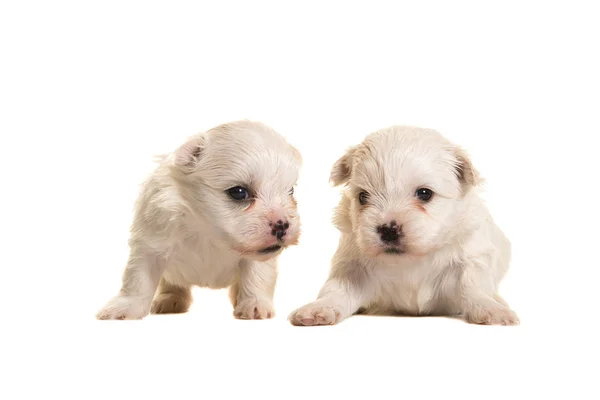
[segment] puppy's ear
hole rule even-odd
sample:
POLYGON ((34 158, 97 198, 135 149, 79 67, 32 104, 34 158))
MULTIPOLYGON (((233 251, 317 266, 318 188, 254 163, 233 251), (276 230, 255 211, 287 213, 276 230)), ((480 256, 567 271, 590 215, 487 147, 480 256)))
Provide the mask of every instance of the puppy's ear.
POLYGON ((201 154, 205 146, 205 139, 203 135, 198 135, 191 138, 175 151, 173 161, 174 165, 182 170, 189 171, 193 169, 196 165, 201 156, 201 154))
POLYGON ((332 168, 330 176, 330 182, 335 186, 337 186, 346 183, 349 179, 352 171, 352 167, 355 151, 356 153, 356 147, 350 147, 342 157, 335 162, 332 168))
POLYGON ((292 152, 295 158, 299 165, 302 165, 303 163, 303 159, 301 154, 298 149, 297 149, 293 146, 290 145, 292 152))
POLYGON ((455 165, 456 173, 459 180, 463 186, 470 187, 476 186, 480 184, 482 180, 478 172, 474 167, 467 153, 463 149, 459 148, 454 148, 454 154, 457 161, 455 165))

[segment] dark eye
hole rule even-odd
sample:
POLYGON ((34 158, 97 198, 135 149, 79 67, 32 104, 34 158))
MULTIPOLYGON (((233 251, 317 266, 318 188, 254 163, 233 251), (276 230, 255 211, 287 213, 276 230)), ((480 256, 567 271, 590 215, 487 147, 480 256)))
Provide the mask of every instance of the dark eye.
POLYGON ((289 194, 292 195, 294 194, 294 188, 293 186, 290 190, 289 194))
POLYGON ((415 194, 421 201, 426 202, 430 200, 434 194, 432 190, 425 188, 421 188, 417 190, 415 194))
POLYGON ((246 200, 250 198, 249 193, 247 189, 243 187, 237 186, 231 188, 227 190, 228 195, 233 199, 238 201, 242 200, 246 200))
POLYGON ((364 191, 359 193, 359 201, 361 205, 365 205, 367 202, 369 197, 369 193, 364 191))

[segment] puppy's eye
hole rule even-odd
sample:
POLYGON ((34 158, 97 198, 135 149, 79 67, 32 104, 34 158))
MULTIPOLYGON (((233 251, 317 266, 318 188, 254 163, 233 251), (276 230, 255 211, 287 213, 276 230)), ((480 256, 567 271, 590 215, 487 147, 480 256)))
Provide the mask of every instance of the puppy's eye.
POLYGON ((236 186, 231 188, 227 190, 227 194, 233 199, 237 201, 246 200, 250 198, 249 191, 245 188, 240 186, 236 186))
POLYGON ((425 188, 421 188, 417 190, 415 194, 419 199, 420 200, 424 202, 428 202, 432 197, 434 193, 433 192, 432 190, 425 188))
POLYGON ((294 187, 292 187, 289 192, 290 195, 293 195, 294 193, 294 187))
POLYGON ((369 197, 369 193, 364 191, 359 193, 359 201, 361 205, 365 205, 367 202, 369 197))

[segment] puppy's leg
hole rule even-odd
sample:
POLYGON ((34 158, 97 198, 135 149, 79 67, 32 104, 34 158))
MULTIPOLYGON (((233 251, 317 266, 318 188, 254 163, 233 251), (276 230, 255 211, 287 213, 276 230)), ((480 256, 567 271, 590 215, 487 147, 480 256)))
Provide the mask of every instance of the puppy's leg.
POLYGON ((318 300, 302 307, 291 313, 288 318, 293 325, 301 326, 332 325, 337 323, 357 312, 360 307, 364 305, 365 296, 363 290, 344 278, 330 278, 325 284, 319 293, 318 300))
POLYGON ((466 320, 471 323, 491 325, 515 325, 519 324, 519 320, 515 312, 510 309, 506 303, 496 292, 496 285, 493 279, 493 274, 489 266, 490 264, 481 260, 473 260, 464 265, 461 278, 460 286, 463 304, 463 310, 466 320))
POLYGON ((181 286, 172 284, 166 281, 163 276, 160 280, 158 293, 152 302, 151 311, 154 315, 155 314, 183 313, 187 312, 192 302, 191 287, 189 286, 181 286))
POLYGON ((128 262, 123 275, 123 282, 122 287, 118 295, 111 299, 97 315, 97 319, 141 319, 149 313, 152 299, 154 295, 160 278, 164 270, 164 260, 160 259, 155 255, 146 251, 142 251, 138 249, 132 249, 128 262))
POLYGON ((493 298, 500 303, 508 307, 509 307, 508 303, 498 294, 494 294, 493 298))
POLYGON ((273 304, 273 298, 277 275, 275 261, 263 262, 243 260, 240 266, 240 272, 238 280, 230 287, 230 298, 234 307, 234 317, 241 319, 260 319, 271 318, 275 315, 273 304))

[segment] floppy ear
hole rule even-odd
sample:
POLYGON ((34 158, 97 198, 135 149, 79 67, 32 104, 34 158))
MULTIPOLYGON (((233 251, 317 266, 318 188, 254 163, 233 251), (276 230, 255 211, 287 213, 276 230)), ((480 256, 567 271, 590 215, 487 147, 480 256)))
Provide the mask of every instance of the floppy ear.
POLYGON ((297 162, 301 165, 303 164, 303 159, 301 154, 298 149, 297 149, 293 146, 290 145, 293 155, 297 162))
POLYGON ((455 148, 454 153, 457 161, 455 165, 456 173, 459 180, 463 186, 470 186, 468 187, 476 186, 480 184, 482 180, 480 177, 478 171, 474 167, 467 153, 463 149, 459 148, 455 148))
POLYGON ((173 161, 175 166, 185 171, 190 171, 195 167, 205 146, 205 139, 203 135, 198 135, 191 138, 175 151, 173 161))
POLYGON ((347 182, 349 180, 352 170, 352 166, 356 147, 350 147, 342 157, 335 162, 332 168, 330 176, 330 182, 335 186, 337 186, 347 182))

